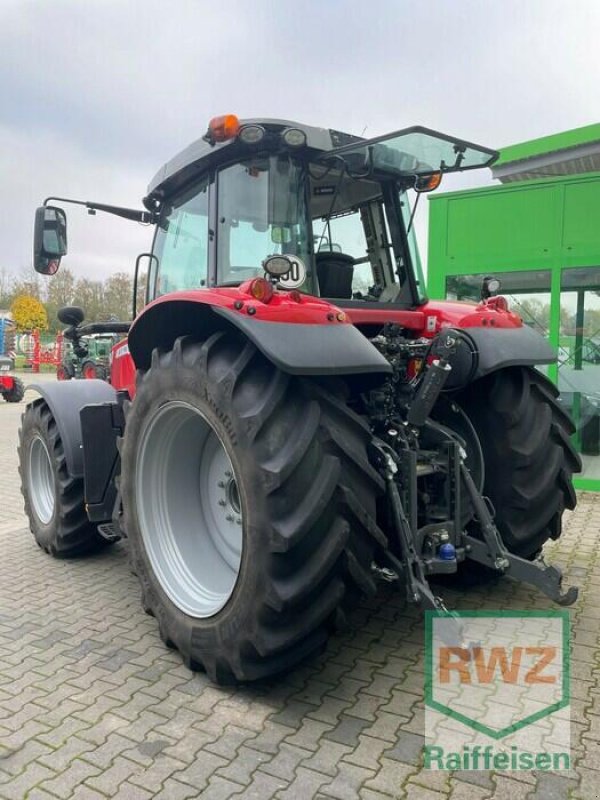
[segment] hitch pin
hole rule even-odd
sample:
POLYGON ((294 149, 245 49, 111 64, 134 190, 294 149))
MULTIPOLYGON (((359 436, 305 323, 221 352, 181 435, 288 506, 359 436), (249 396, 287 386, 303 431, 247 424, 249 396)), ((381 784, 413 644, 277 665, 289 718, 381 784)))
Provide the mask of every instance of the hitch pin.
POLYGON ((391 583, 399 580, 399 576, 397 572, 389 568, 383 567, 378 566, 375 562, 371 562, 371 570, 378 578, 384 582, 391 583))

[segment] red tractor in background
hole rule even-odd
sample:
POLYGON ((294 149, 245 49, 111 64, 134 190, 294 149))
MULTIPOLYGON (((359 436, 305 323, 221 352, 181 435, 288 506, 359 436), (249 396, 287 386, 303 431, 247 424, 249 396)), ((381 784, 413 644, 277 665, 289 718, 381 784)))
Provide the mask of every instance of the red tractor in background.
POLYGON ((12 358, 4 355, 0 355, 0 394, 7 402, 12 403, 20 402, 24 396, 25 390, 23 382, 17 377, 9 374, 14 367, 14 362, 12 358))
POLYGON ((0 316, 0 394, 6 401, 11 403, 20 402, 24 396, 24 385, 20 379, 9 374, 14 369, 15 357, 15 345, 16 327, 10 317, 0 316))
MULTIPOLYGON (((81 308, 63 308, 60 317, 72 342, 92 333, 128 333, 113 349, 110 381, 75 381, 37 386, 41 397, 27 406, 20 431, 20 467, 25 508, 37 543, 54 557, 77 556, 126 536, 146 611, 156 616, 162 640, 180 650, 186 663, 222 683, 253 680, 284 672, 325 645, 329 632, 341 624, 361 596, 374 594, 378 581, 396 583, 408 601, 443 610, 429 583, 430 576, 482 572, 527 581, 564 606, 575 602, 577 589, 563 590, 561 571, 539 558, 544 541, 560 536, 563 511, 576 505, 571 476, 581 465, 569 439, 574 427, 558 402, 556 389, 535 367, 556 360, 550 346, 514 313, 488 280, 480 304, 428 301, 415 243, 409 194, 436 189, 445 174, 489 166, 498 155, 492 150, 418 126, 369 140, 332 130, 271 119, 245 120, 229 115, 212 120, 205 135, 165 165, 151 182, 142 210, 64 200, 156 226, 147 272, 147 305, 131 323, 84 324, 81 308)), ((49 198, 36 213, 34 258, 37 271, 53 275, 66 251, 66 213, 49 198)))

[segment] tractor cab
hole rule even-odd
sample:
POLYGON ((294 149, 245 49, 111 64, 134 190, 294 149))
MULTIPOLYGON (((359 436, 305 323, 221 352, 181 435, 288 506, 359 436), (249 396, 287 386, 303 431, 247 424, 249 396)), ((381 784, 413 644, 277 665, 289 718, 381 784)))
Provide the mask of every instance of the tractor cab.
POLYGON ((271 277, 278 287, 332 300, 345 307, 370 305, 377 310, 384 304, 410 310, 425 303, 425 287, 412 224, 418 195, 438 188, 445 174, 488 166, 498 157, 496 151, 422 127, 412 127, 368 140, 331 129, 317 128, 283 120, 240 120, 234 115, 212 118, 206 134, 162 167, 149 185, 144 211, 60 198, 48 198, 36 214, 34 265, 39 272, 53 275, 66 251, 66 217, 63 209, 50 204, 51 199, 82 205, 92 214, 98 210, 156 226, 146 281, 146 302, 176 292, 239 286, 265 274, 264 261, 274 255, 289 257, 288 271, 271 277))
POLYGON ((277 121, 246 121, 228 117, 212 120, 206 136, 163 168, 151 185, 144 204, 158 215, 151 274, 148 284, 148 300, 175 291, 221 286, 235 286, 264 274, 263 263, 271 255, 290 255, 290 270, 277 278, 278 286, 334 300, 344 305, 358 303, 393 303, 409 309, 425 301, 425 289, 412 226, 410 190, 418 194, 438 187, 444 174, 487 166, 497 158, 495 151, 422 128, 411 128, 368 140, 333 131, 277 121))

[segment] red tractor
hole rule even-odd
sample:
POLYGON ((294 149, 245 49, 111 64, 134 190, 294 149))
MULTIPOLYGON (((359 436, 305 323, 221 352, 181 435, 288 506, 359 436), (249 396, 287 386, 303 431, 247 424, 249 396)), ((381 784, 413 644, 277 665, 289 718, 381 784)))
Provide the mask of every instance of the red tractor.
POLYGON ((23 382, 18 378, 9 374, 15 365, 13 359, 8 356, 0 355, 0 394, 8 403, 15 403, 19 402, 23 399, 25 391, 23 382))
MULTIPOLYGON (((434 610, 445 608, 430 586, 430 576, 482 572, 527 581, 564 606, 575 602, 577 588, 563 589, 561 571, 540 559, 542 544, 560 536, 563 511, 576 505, 571 476, 581 465, 569 439, 574 427, 558 401, 556 388, 534 367, 555 361, 553 349, 510 309, 491 279, 484 284, 480 304, 428 301, 415 243, 409 194, 436 189, 445 174, 490 166, 497 152, 419 126, 369 140, 336 131, 273 119, 245 120, 229 115, 211 120, 207 134, 166 164, 151 182, 142 210, 64 200, 156 226, 147 275, 147 304, 131 323, 84 324, 81 309, 62 309, 70 340, 109 330, 128 334, 113 350, 110 383, 92 380, 40 385, 23 417, 19 450, 25 508, 37 543, 54 557, 78 556, 124 536, 141 586, 143 608, 156 617, 163 641, 180 649, 186 664, 220 682, 250 681, 283 672, 320 649, 361 597, 374 594, 379 580, 397 584, 408 600, 434 610)), ((66 251, 66 214, 49 199, 36 212, 34 256, 37 271, 53 275, 66 251)))

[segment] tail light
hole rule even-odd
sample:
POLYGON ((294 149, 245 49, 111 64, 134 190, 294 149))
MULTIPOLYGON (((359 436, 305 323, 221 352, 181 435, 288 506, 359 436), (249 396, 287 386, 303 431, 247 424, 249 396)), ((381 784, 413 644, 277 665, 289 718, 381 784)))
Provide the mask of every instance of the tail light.
POLYGON ((259 277, 252 280, 248 288, 249 294, 251 294, 253 298, 264 303, 269 303, 273 296, 274 292, 272 284, 264 278, 259 277))

